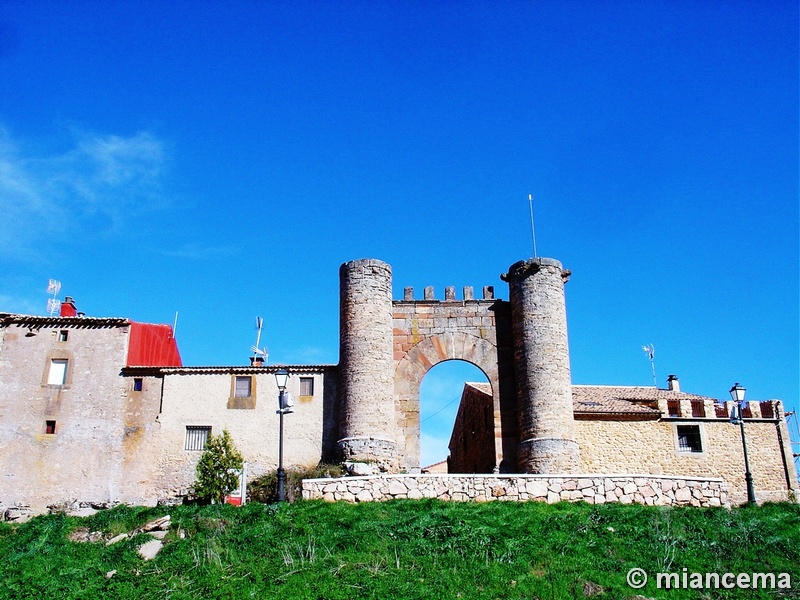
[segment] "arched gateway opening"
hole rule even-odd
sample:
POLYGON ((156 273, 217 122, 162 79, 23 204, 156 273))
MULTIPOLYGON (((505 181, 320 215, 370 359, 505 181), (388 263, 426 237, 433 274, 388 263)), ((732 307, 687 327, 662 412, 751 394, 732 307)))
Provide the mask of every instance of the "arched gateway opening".
POLYGON ((444 473, 462 472, 467 473, 492 472, 494 465, 494 416, 491 387, 487 377, 478 367, 462 360, 447 360, 432 367, 423 379, 420 391, 420 462, 423 472, 444 473))

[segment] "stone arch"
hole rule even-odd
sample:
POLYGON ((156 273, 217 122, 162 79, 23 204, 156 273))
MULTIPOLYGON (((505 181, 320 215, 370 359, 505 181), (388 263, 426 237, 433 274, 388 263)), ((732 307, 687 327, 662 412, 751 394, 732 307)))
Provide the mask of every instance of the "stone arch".
POLYGON ((403 352, 396 353, 395 391, 399 446, 404 447, 403 460, 405 469, 414 470, 420 468, 420 387, 423 379, 433 366, 449 360, 462 360, 479 368, 486 376, 491 387, 494 409, 495 449, 496 465, 505 471, 515 465, 515 457, 510 456, 517 440, 504 439, 516 432, 509 431, 509 425, 515 423, 514 414, 507 414, 508 397, 514 400, 513 371, 509 357, 492 340, 469 333, 455 331, 430 335, 422 339, 403 352))

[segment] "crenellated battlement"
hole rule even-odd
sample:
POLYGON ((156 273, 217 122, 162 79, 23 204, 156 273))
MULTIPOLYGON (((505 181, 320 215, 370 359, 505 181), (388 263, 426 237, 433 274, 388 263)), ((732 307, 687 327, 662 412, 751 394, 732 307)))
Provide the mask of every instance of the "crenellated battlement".
MULTIPOLYGON (((440 300, 435 297, 435 290, 434 286, 426 286, 423 290, 423 299, 414 299, 414 287, 404 287, 403 301, 397 300, 393 301, 394 303, 403 302, 457 302, 460 300, 456 298, 456 290, 455 286, 445 286, 444 300, 440 300)), ((462 296, 460 301, 480 301, 481 299, 475 299, 474 290, 472 286, 466 286, 462 288, 462 296)), ((483 286, 482 290, 482 300, 487 301, 495 301, 494 286, 483 286)))

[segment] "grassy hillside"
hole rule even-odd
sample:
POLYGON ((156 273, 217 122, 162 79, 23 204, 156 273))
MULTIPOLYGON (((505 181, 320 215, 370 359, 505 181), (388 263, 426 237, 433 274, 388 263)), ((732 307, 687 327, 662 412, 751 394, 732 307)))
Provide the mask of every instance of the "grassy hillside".
POLYGON ((392 600, 408 598, 513 598, 546 600, 568 598, 689 598, 765 598, 800 597, 800 506, 784 504, 728 510, 580 504, 506 503, 467 504, 432 501, 398 501, 352 505, 308 502, 279 506, 252 503, 242 508, 223 506, 155 508, 119 507, 84 519, 51 514, 20 525, 0 524, 0 598, 127 598, 134 599, 245 598, 376 598, 392 600), (793 590, 729 590, 657 589, 653 580, 657 571, 682 572, 685 566, 690 572, 790 572, 793 590), (103 532, 107 539, 169 513, 173 519, 163 550, 151 562, 142 560, 135 549, 151 537, 142 534, 107 547, 103 542, 80 543, 67 540, 69 534, 80 528, 103 532), (650 582, 640 591, 627 586, 626 573, 635 566, 650 574, 650 582))

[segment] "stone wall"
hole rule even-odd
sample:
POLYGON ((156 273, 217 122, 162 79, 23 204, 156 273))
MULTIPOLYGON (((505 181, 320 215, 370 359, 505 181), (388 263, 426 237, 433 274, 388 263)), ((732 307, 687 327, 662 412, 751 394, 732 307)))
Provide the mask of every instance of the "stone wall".
POLYGON ((21 503, 29 504, 36 513, 48 505, 77 500, 102 504, 119 501, 143 504, 150 496, 154 447, 150 441, 158 409, 158 394, 140 393, 133 396, 126 380, 118 376, 127 356, 129 324, 125 319, 39 318, 30 327, 12 323, 0 330, 4 339, 0 356, 0 501, 7 506, 21 503), (60 384, 49 383, 48 374, 54 359, 67 361, 66 380, 60 384))
POLYGON ((493 473, 496 464, 493 452, 494 424, 492 416, 492 398, 490 393, 486 393, 487 384, 465 383, 449 444, 450 455, 447 461, 447 473, 493 473))
POLYGON ((490 501, 541 501, 552 503, 563 501, 582 501, 593 504, 616 502, 623 504, 666 505, 687 505, 699 507, 729 506, 726 484, 718 478, 657 477, 650 475, 607 475, 603 474, 563 476, 533 475, 500 476, 496 475, 393 475, 303 480, 303 498, 307 500, 317 499, 353 502, 432 498, 443 500, 483 502, 490 501))
MULTIPOLYGON (((746 500, 745 471, 740 430, 726 419, 684 419, 680 418, 654 421, 606 420, 575 420, 577 438, 580 445, 580 468, 582 472, 634 472, 655 475, 677 473, 692 477, 706 477, 712 474, 728 482, 731 500, 735 505, 746 500), (676 428, 680 425, 699 426, 703 448, 702 452, 681 452, 678 447, 676 428)), ((758 502, 788 500, 787 481, 776 426, 785 428, 785 421, 747 419, 745 425, 751 470, 758 502)), ((796 489, 797 479, 789 456, 789 471, 791 487, 796 489)))

